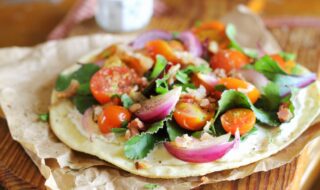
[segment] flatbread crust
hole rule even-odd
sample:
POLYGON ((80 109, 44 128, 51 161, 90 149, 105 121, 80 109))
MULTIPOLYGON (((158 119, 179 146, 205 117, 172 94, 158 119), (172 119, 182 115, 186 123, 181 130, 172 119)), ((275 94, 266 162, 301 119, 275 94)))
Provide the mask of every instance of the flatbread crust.
MULTIPOLYGON (((222 158, 213 162, 196 164, 182 161, 175 158, 168 153, 162 144, 157 145, 155 149, 145 158, 138 161, 146 166, 142 169, 136 169, 135 165, 136 161, 125 158, 123 146, 125 139, 122 137, 117 137, 112 133, 108 135, 108 138, 100 137, 89 139, 81 130, 81 115, 76 109, 70 100, 58 100, 57 96, 57 92, 53 90, 51 101, 52 105, 50 108, 50 124, 53 131, 59 139, 71 148, 75 150, 93 155, 131 173, 150 178, 177 178, 195 176, 199 176, 214 172, 235 168, 249 164, 268 157, 282 150, 296 139, 307 129, 320 113, 320 82, 318 81, 308 87, 300 90, 294 97, 293 103, 295 107, 294 113, 295 117, 288 123, 284 123, 276 128, 269 128, 256 125, 257 132, 248 136, 245 140, 240 143, 239 147, 233 149, 222 158)), ((79 68, 78 64, 64 71, 64 73, 70 73, 79 68)))

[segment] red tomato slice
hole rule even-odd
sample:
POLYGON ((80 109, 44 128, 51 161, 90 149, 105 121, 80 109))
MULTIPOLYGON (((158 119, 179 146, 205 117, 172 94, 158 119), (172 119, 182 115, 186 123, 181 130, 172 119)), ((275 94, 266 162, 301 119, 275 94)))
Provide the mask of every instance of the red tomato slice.
POLYGON ((256 118, 254 113, 252 110, 243 108, 235 108, 237 109, 233 109, 229 110, 222 115, 220 119, 223 127, 226 132, 229 132, 234 135, 235 134, 237 129, 239 129, 240 135, 244 134, 248 132, 253 128, 256 121, 256 118))
POLYGON ((118 94, 129 93, 136 84, 139 83, 139 78, 135 71, 125 66, 113 66, 115 67, 103 68, 101 69, 92 76, 90 83, 90 89, 92 93, 96 100, 100 102, 102 104, 104 104, 110 101, 110 99, 113 95, 118 94))
POLYGON ((98 116, 98 125, 102 133, 107 133, 111 132, 111 129, 114 128, 119 128, 125 122, 129 122, 129 121, 131 118, 131 113, 125 108, 121 106, 113 105, 108 105, 103 108, 103 112, 98 116))
POLYGON ((206 123, 209 120, 213 117, 213 113, 208 113, 200 108, 197 104, 187 103, 179 102, 175 108, 173 115, 176 121, 180 127, 193 131, 200 130, 206 123))
POLYGON ((221 78, 218 83, 223 85, 228 89, 233 89, 242 92, 248 96, 252 103, 255 103, 258 99, 260 97, 260 93, 258 89, 252 84, 242 80, 235 78, 229 77, 227 78, 221 78))
POLYGON ((211 58, 210 65, 212 69, 218 69, 216 68, 224 69, 227 73, 234 69, 238 69, 249 63, 250 63, 250 60, 247 56, 240 52, 235 50, 222 50, 220 51, 219 51, 211 58))

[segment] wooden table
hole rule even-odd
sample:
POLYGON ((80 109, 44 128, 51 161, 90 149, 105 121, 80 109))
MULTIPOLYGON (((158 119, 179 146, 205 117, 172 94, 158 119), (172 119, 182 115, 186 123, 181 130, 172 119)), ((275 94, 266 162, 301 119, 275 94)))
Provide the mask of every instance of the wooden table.
MULTIPOLYGON (((320 18, 320 1, 308 1, 290 0, 266 2, 263 0, 254 1, 238 0, 227 1, 215 0, 176 0, 174 1, 166 0, 168 7, 168 11, 161 16, 153 18, 147 29, 159 28, 171 30, 182 30, 191 26, 198 20, 207 20, 217 18, 233 8, 237 3, 249 3, 256 11, 261 13, 264 18, 274 18, 280 16, 311 16, 320 18)), ((65 13, 74 0, 65 0, 59 4, 38 3, 28 4, 8 4, 9 0, 5 0, 0 2, 0 46, 19 45, 33 45, 44 41, 47 34, 65 13), (16 22, 14 25, 6 23, 16 22)), ((219 189, 300 189, 301 180, 305 181, 302 189, 310 189, 313 182, 320 170, 320 166, 319 162, 320 154, 310 154, 319 147, 320 143, 314 143, 313 147, 308 148, 297 158, 290 163, 279 168, 266 172, 260 172, 239 180, 219 183, 219 189), (311 161, 313 165, 310 166, 311 161)), ((44 189, 44 179, 22 148, 19 144, 12 140, 7 127, 6 121, 0 118, 0 184, 6 188, 11 189, 44 189)), ((320 47, 318 44, 320 40, 320 29, 316 29, 311 27, 295 27, 291 28, 283 27, 273 27, 269 29, 285 50, 298 54, 298 61, 313 71, 320 71, 320 47)), ((94 19, 83 23, 72 30, 70 35, 89 34, 103 31, 95 24, 94 19)), ((311 189, 320 189, 319 185, 311 189)), ((209 187, 203 187, 200 189, 212 189, 209 187)))

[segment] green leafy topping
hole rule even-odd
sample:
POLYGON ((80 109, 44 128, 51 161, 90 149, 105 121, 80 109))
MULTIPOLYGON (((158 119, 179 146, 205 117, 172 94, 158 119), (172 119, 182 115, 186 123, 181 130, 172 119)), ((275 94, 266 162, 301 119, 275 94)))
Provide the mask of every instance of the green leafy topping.
POLYGON ((191 136, 199 139, 203 133, 203 131, 196 131, 197 132, 193 132, 191 135, 191 136))
POLYGON ((212 71, 212 70, 209 66, 205 64, 202 64, 198 66, 192 65, 187 66, 186 68, 181 70, 181 72, 182 72, 188 75, 192 73, 208 73, 212 71))
POLYGON ((90 95, 91 93, 90 87, 90 83, 88 82, 86 83, 80 84, 77 90, 77 94, 84 95, 90 95))
POLYGON ((158 79, 154 82, 156 82, 156 93, 160 94, 164 94, 168 92, 169 91, 169 87, 167 81, 167 79, 170 77, 167 75, 166 74, 163 78, 159 79, 158 79))
POLYGON ((282 51, 283 52, 279 52, 279 55, 286 61, 295 61, 296 57, 296 54, 291 53, 287 53, 282 51))
POLYGON ((226 27, 226 34, 230 41, 230 43, 229 48, 232 49, 239 50, 237 51, 243 52, 243 50, 240 46, 236 41, 235 39, 236 33, 236 29, 234 25, 232 24, 228 24, 226 27))
POLYGON ((155 66, 154 66, 152 71, 149 77, 149 81, 150 80, 157 78, 165 68, 167 64, 167 60, 161 55, 157 55, 156 57, 156 61, 155 66))
POLYGON ((261 109, 255 107, 250 101, 246 95, 240 92, 233 90, 227 90, 222 93, 221 98, 218 103, 219 107, 217 112, 214 118, 214 121, 222 114, 228 110, 234 108, 246 108, 250 109, 255 113, 257 120, 264 124, 271 126, 278 126, 281 124, 280 123, 275 112, 267 112, 261 109))
POLYGON ((146 132, 146 133, 153 134, 157 133, 158 131, 164 127, 164 124, 165 120, 163 120, 156 122, 151 124, 151 125, 146 132))
POLYGON ((48 122, 49 118, 49 114, 48 113, 44 113, 42 114, 38 114, 38 119, 43 122, 48 122))
POLYGON ((187 132, 180 127, 172 120, 168 120, 166 123, 166 129, 169 136, 170 141, 174 141, 176 138, 177 137, 181 136, 187 132))
POLYGON ((264 56, 255 62, 254 67, 254 69, 263 74, 269 79, 272 80, 274 76, 274 74, 281 74, 286 75, 286 72, 281 69, 277 62, 273 60, 270 56, 266 55, 264 56))
POLYGON ((112 128, 111 131, 116 134, 119 135, 123 135, 126 131, 128 129, 124 128, 112 128))
POLYGON ((122 104, 125 108, 128 108, 134 103, 133 100, 130 98, 131 97, 126 94, 122 94, 121 96, 121 100, 122 104))
POLYGON ((68 88, 70 84, 72 79, 76 80, 81 84, 88 83, 90 80, 93 74, 99 70, 100 68, 100 67, 94 64, 83 64, 78 70, 73 73, 69 75, 60 74, 56 82, 56 84, 55 89, 58 91, 62 91, 68 88))
POLYGON ((84 95, 77 95, 72 98, 73 103, 79 111, 80 113, 84 113, 86 109, 87 109, 93 105, 99 104, 98 103, 92 95, 82 96, 84 95))
POLYGON ((177 39, 179 37, 180 33, 175 31, 176 32, 172 32, 172 35, 174 39, 177 39))
POLYGON ((159 187, 159 185, 155 184, 150 184, 152 183, 148 184, 145 184, 144 187, 146 189, 153 190, 159 187))
POLYGON ((188 74, 185 73, 181 71, 178 71, 176 74, 176 79, 183 84, 185 84, 189 83, 190 79, 188 75, 188 74))
POLYGON ((130 159, 141 159, 147 156, 147 155, 154 147, 157 141, 156 137, 151 134, 147 133, 142 133, 144 134, 137 135, 131 138, 126 142, 125 143, 124 148, 125 156, 130 159))
POLYGON ((257 106, 262 108, 268 111, 276 111, 279 107, 281 100, 280 93, 280 89, 279 85, 273 82, 269 82, 266 86, 264 86, 262 90, 262 94, 260 98, 256 104, 257 104, 257 106))

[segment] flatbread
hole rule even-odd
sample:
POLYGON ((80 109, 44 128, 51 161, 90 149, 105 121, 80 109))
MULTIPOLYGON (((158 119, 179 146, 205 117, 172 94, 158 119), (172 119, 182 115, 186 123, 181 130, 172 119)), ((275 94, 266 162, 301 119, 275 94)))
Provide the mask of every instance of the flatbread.
MULTIPOLYGON (((110 133, 107 138, 101 137, 93 138, 92 141, 81 131, 81 115, 70 100, 58 100, 56 91, 53 91, 51 99, 52 106, 50 108, 50 123, 53 131, 59 139, 70 147, 75 150, 93 155, 131 173, 142 176, 152 178, 177 178, 195 176, 199 176, 214 172, 236 168, 253 163, 270 156, 285 148, 302 134, 320 114, 320 82, 318 81, 307 87, 301 90, 293 96, 293 103, 295 107, 294 113, 295 117, 288 123, 284 123, 275 128, 268 128, 257 125, 257 132, 248 136, 245 140, 241 141, 239 147, 233 149, 220 159, 212 162, 198 164, 185 162, 177 159, 168 153, 162 144, 157 145, 149 154, 146 158, 138 160, 147 167, 137 170, 135 165, 136 161, 126 158, 124 154, 124 147, 125 139, 122 137, 118 137, 110 133)), ((64 73, 70 73, 78 68, 80 65, 75 65, 64 71, 64 73)))

